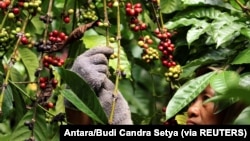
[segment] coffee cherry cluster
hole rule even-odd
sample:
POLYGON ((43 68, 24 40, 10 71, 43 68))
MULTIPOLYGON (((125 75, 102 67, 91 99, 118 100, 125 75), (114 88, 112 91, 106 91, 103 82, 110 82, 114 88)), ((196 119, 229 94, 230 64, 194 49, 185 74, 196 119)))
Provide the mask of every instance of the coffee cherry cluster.
POLYGON ((126 4, 125 9, 126 7, 125 11, 126 9, 126 14, 129 16, 133 17, 137 17, 140 13, 142 13, 143 10, 142 5, 141 3, 137 3, 133 5, 133 4, 129 2, 127 3, 126 4))
POLYGON ((40 0, 31 0, 33 1, 27 0, 18 0, 18 4, 17 5, 18 7, 26 9, 28 12, 34 16, 39 12, 41 11, 41 7, 42 1, 40 0))
POLYGON ((159 39, 160 39, 160 41, 158 45, 158 49, 160 50, 162 54, 161 58, 161 62, 164 67, 168 68, 168 71, 164 74, 167 81, 174 81, 178 79, 182 71, 182 70, 181 66, 177 64, 174 60, 174 58, 173 54, 175 49, 175 45, 174 45, 171 40, 172 34, 166 29, 168 28, 163 28, 161 29, 157 28, 154 32, 156 37, 159 39))
POLYGON ((177 66, 172 66, 167 70, 169 71, 165 73, 165 76, 167 81, 174 80, 178 79, 182 71, 182 69, 180 65, 175 65, 177 66))
POLYGON ((58 80, 53 76, 55 75, 46 76, 42 75, 44 76, 40 76, 37 83, 38 83, 39 87, 41 91, 37 100, 38 103, 46 109, 54 108, 54 104, 57 99, 57 96, 53 95, 52 97, 52 93, 53 91, 58 85, 58 80))
MULTIPOLYGON (((6 28, 2 28, 0 32, 0 49, 1 49, 5 50, 8 45, 9 42, 11 38, 9 33, 8 32, 6 28)), ((14 38, 13 36, 12 38, 14 38)))
POLYGON ((150 45, 153 44, 153 40, 149 37, 151 36, 146 35, 146 36, 140 38, 138 42, 138 46, 140 46, 140 47, 145 49, 149 48, 150 45))
POLYGON ((49 33, 49 38, 46 42, 41 39, 42 40, 37 41, 34 45, 37 49, 38 52, 47 52, 53 49, 59 48, 57 47, 62 44, 63 44, 63 42, 69 37, 63 32, 61 32, 57 30, 54 30, 49 33))
POLYGON ((64 64, 64 60, 56 56, 50 55, 45 55, 43 58, 43 63, 44 67, 50 68, 49 67, 51 66, 49 65, 55 66, 59 66, 59 67, 63 65, 64 64))
POLYGON ((35 42, 34 46, 35 46, 38 52, 47 52, 51 50, 53 48, 57 48, 57 45, 48 40, 46 42, 41 39, 39 41, 35 42))
POLYGON ((9 0, 1 0, 0 3, 0 9, 3 10, 7 10, 7 7, 10 5, 11 1, 9 0))
MULTIPOLYGON (((0 51, 7 51, 7 50, 9 47, 13 47, 13 45, 18 37, 21 37, 26 36, 27 41, 31 40, 31 38, 30 34, 26 33, 26 34, 21 33, 21 28, 19 27, 13 28, 13 29, 9 26, 5 26, 7 27, 3 27, 0 31, 0 51)), ((19 40, 21 41, 21 44, 26 43, 26 42, 23 37, 23 40, 19 40)))
POLYGON ((20 38, 22 38, 20 40, 23 45, 28 45, 31 41, 31 35, 28 33, 24 34, 22 34, 20 38))
POLYGON ((55 88, 57 87, 58 81, 54 78, 53 78, 49 80, 49 78, 47 77, 40 77, 39 80, 39 85, 41 90, 42 88, 42 90, 46 89, 47 85, 48 87, 50 83, 54 89, 55 88))
POLYGON ((13 19, 21 13, 21 9, 18 7, 15 7, 11 8, 8 14, 8 18, 13 19))
POLYGON ((141 56, 144 61, 148 63, 155 61, 153 60, 158 60, 159 58, 159 52, 150 45, 153 44, 153 40, 149 37, 151 36, 146 35, 146 36, 139 38, 138 42, 138 46, 142 48, 143 50, 142 54, 141 56))
POLYGON ((88 23, 94 21, 95 21, 99 18, 98 17, 95 10, 96 7, 94 3, 92 2, 90 2, 86 4, 79 9, 79 13, 77 14, 78 16, 78 22, 79 24, 84 23, 88 23))
POLYGON ((161 61, 163 65, 164 66, 168 68, 176 65, 176 63, 173 58, 173 53, 175 49, 175 47, 173 43, 172 43, 170 38, 171 38, 172 35, 171 34, 166 28, 162 29, 161 30, 157 28, 154 32, 156 36, 156 37, 160 39, 160 44, 159 42, 158 49, 162 52, 162 56, 161 61))
POLYGON ((141 14, 143 11, 142 5, 141 3, 137 3, 133 5, 132 3, 128 2, 127 2, 125 7, 125 11, 128 16, 130 17, 130 21, 129 25, 132 30, 136 32, 139 31, 141 31, 147 29, 147 24, 142 22, 143 21, 140 21, 138 17, 140 13, 141 14))
POLYGON ((58 43, 63 42, 69 37, 63 32, 61 32, 57 30, 53 30, 53 31, 49 33, 49 40, 53 43, 58 43))
POLYGON ((159 58, 159 54, 157 50, 151 47, 148 48, 143 50, 142 57, 143 60, 148 63, 155 61, 153 60, 158 60, 159 58))

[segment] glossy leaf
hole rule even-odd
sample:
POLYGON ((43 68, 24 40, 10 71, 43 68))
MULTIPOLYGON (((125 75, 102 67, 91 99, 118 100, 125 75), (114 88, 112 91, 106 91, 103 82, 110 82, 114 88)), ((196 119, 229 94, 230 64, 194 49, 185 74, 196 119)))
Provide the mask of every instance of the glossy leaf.
POLYGON ((198 8, 200 7, 193 9, 188 9, 187 11, 183 11, 179 13, 179 14, 174 17, 174 19, 186 18, 190 18, 190 19, 194 18, 201 19, 215 19, 219 18, 219 17, 222 13, 221 11, 216 9, 214 7, 202 8, 198 8))
POLYGON ((211 5, 223 6, 226 4, 224 2, 220 0, 219 1, 215 0, 217 1, 211 0, 182 0, 185 5, 203 5, 201 4, 206 5, 204 4, 211 5))
POLYGON ((6 120, 0 123, 0 129, 1 133, 0 134, 0 139, 1 141, 5 141, 9 140, 9 139, 11 135, 11 131, 12 133, 10 126, 9 127, 10 121, 8 120, 6 120))
POLYGON ((226 93, 231 87, 236 86, 238 85, 240 78, 239 74, 238 74, 234 71, 221 71, 223 72, 219 72, 216 76, 214 76, 212 80, 211 78, 211 83, 210 83, 212 88, 218 93, 221 94, 226 94, 226 93))
POLYGON ((197 23, 200 23, 201 21, 194 18, 189 19, 187 18, 180 18, 180 19, 173 21, 168 21, 170 22, 166 23, 166 27, 168 27, 168 29, 172 29, 179 28, 184 26, 188 26, 193 25, 197 23))
POLYGON ((202 21, 198 23, 187 32, 187 40, 189 47, 195 40, 199 39, 199 37, 203 34, 207 32, 205 31, 209 28, 209 24, 207 22, 203 21, 202 21))
POLYGON ((11 80, 14 82, 25 81, 25 78, 26 80, 28 76, 27 75, 26 69, 22 61, 17 61, 14 65, 12 69, 11 70, 11 80))
POLYGON ((106 40, 105 36, 97 35, 87 35, 89 36, 84 36, 83 39, 83 41, 87 48, 92 48, 98 46, 105 46, 106 44, 106 40))
POLYGON ((180 87, 169 102, 167 106, 166 115, 166 120, 170 119, 172 117, 185 107, 194 99, 206 88, 209 83, 211 78, 216 74, 215 72, 211 72, 191 80, 187 82, 181 87, 180 87))
MULTIPOLYGON (((76 94, 74 94, 71 90, 65 89, 60 91, 63 96, 69 101, 78 109, 90 117, 94 120, 98 122, 98 123, 105 124, 105 121, 101 121, 103 120, 98 117, 98 114, 102 113, 97 110, 95 109, 92 110, 90 108, 92 107, 87 107, 89 106, 85 104, 81 101, 82 100, 78 98, 76 94), (93 111, 94 110, 96 111, 93 111)), ((101 118, 103 118, 102 116, 101 118)))
POLYGON ((211 101, 216 102, 219 104, 219 111, 223 110, 226 107, 230 105, 239 99, 245 101, 246 103, 250 103, 249 95, 250 93, 250 88, 249 90, 250 84, 250 76, 249 74, 245 74, 241 77, 235 72, 226 71, 214 77, 211 81, 211 85, 216 92, 216 96, 212 98, 210 98, 207 102, 211 101))
POLYGON ((187 112, 184 112, 186 113, 176 115, 175 118, 176 122, 177 120, 178 125, 186 125, 187 117, 187 112))
POLYGON ((27 121, 31 121, 33 118, 34 114, 36 114, 35 118, 34 133, 35 140, 40 141, 48 140, 48 132, 56 132, 56 131, 48 131, 47 128, 45 117, 45 112, 44 112, 39 108, 38 108, 36 113, 34 113, 34 110, 29 110, 19 122, 17 126, 14 130, 11 136, 10 140, 13 141, 18 141, 27 139, 31 137, 31 130, 29 130, 28 126, 24 126, 24 123, 27 121))
POLYGON ((210 64, 214 62, 219 62, 224 60, 234 51, 224 48, 220 48, 216 50, 213 49, 206 52, 206 54, 201 56, 200 58, 194 59, 188 63, 184 66, 182 67, 183 69, 183 73, 181 74, 181 78, 189 78, 193 74, 196 69, 202 65, 206 64, 210 64))
POLYGON ((244 50, 239 53, 234 59, 232 63, 233 64, 250 64, 249 53, 250 55, 250 48, 248 48, 244 50))
POLYGON ((248 38, 250 38, 250 29, 246 27, 243 27, 240 31, 241 34, 248 38))
MULTIPOLYGON (((25 98, 27 98, 22 96, 25 95, 29 95, 21 88, 20 87, 20 86, 16 84, 11 81, 9 81, 9 86, 10 86, 13 93, 13 96, 15 108, 13 113, 15 114, 15 121, 20 121, 22 117, 26 114, 27 110, 27 109, 23 107, 26 107, 25 98)), ((18 123, 12 123, 16 125, 18 123)), ((10 95, 9 93, 8 95, 10 95)))
POLYGON ((33 51, 27 48, 18 48, 19 50, 19 52, 21 56, 22 61, 27 71, 27 73, 29 77, 30 81, 34 81, 35 77, 35 75, 34 75, 37 68, 39 67, 38 58, 34 52, 31 52, 33 51))
POLYGON ((239 83, 240 87, 242 87, 247 90, 250 90, 250 74, 248 71, 247 73, 243 73, 240 78, 239 83))
POLYGON ((250 106, 248 106, 248 107, 244 109, 236 119, 235 118, 234 124, 239 125, 250 125, 250 119, 249 121, 250 113, 250 106))
POLYGON ((160 2, 161 12, 164 13, 171 13, 175 11, 177 11, 181 9, 182 9, 182 5, 180 0, 163 0, 161 1, 160 2))
POLYGON ((0 117, 0 121, 2 121, 9 117, 11 115, 13 108, 14 110, 13 101, 13 92, 10 86, 8 85, 6 88, 6 89, 3 94, 3 101, 1 109, 2 107, 2 113, 3 113, 0 117))
POLYGON ((73 105, 77 106, 81 110, 101 123, 107 123, 107 117, 101 106, 99 101, 95 93, 92 89, 86 82, 84 79, 83 79, 78 75, 76 73, 66 69, 58 67, 55 67, 54 69, 61 77, 64 82, 65 80, 65 82, 73 92, 73 93, 67 90, 61 91, 68 100, 72 102, 73 105))
POLYGON ((210 33, 209 34, 213 39, 215 41, 216 45, 217 48, 223 44, 227 42, 230 42, 238 36, 239 36, 240 33, 239 30, 240 29, 243 27, 242 25, 234 22, 232 21, 237 20, 232 16, 228 16, 224 14, 224 15, 219 16, 222 18, 219 20, 215 21, 211 24, 212 28, 210 33))

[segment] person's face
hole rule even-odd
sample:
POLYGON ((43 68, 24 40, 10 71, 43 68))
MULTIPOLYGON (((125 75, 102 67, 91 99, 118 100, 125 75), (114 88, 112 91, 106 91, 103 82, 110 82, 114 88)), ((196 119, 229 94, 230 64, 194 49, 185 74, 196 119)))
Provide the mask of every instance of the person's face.
POLYGON ((214 114, 215 111, 214 110, 215 105, 213 102, 209 102, 205 104, 203 102, 214 95, 215 92, 214 91, 210 86, 207 86, 205 90, 192 102, 188 109, 187 114, 188 114, 187 125, 211 125, 220 124, 220 114, 214 114))

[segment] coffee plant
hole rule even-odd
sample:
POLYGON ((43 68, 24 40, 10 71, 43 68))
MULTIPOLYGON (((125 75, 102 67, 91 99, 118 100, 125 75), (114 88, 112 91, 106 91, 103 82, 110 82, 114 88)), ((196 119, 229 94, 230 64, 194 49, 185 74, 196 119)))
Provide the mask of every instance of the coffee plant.
MULTIPOLYGON (((210 83, 216 91, 220 93, 220 98, 214 100, 220 101, 224 99, 231 100, 237 98, 250 104, 250 97, 245 94, 250 92, 250 39, 250 3, 246 0, 119 0, 77 0, 73 1, 63 0, 0 0, 0 57, 1 61, 0 70, 1 91, 0 98, 0 140, 18 141, 23 140, 30 141, 59 140, 59 126, 68 124, 65 117, 64 98, 68 99, 80 110, 92 118, 95 124, 108 124, 109 115, 105 115, 103 109, 97 104, 98 100, 86 83, 74 73, 69 70, 75 58, 82 53, 90 48, 102 45, 114 48, 114 53, 109 57, 110 78, 120 90, 128 102, 131 109, 134 124, 141 125, 151 125, 155 124, 170 125, 185 124, 186 112, 186 107, 199 93, 204 84, 210 83), (202 66, 209 66, 219 74, 217 75, 205 75, 195 80, 195 70, 202 66), (79 96, 84 93, 84 98, 79 96)), ((249 119, 250 112, 247 108, 239 116, 233 124, 250 124, 249 119)))

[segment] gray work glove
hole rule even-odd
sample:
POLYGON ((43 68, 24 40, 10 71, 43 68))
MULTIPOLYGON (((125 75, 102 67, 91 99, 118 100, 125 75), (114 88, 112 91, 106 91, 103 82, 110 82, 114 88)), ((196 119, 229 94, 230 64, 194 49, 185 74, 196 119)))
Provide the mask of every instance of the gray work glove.
MULTIPOLYGON (((76 58, 71 69, 73 71, 79 74, 90 86, 95 91, 102 106, 107 116, 109 116, 111 111, 112 101, 114 97, 113 95, 114 89, 114 85, 110 79, 109 81, 107 74, 109 73, 107 56, 109 56, 113 53, 113 49, 108 47, 95 47, 88 50, 76 58)), ((132 124, 131 115, 129 107, 127 102, 124 98, 120 92, 118 92, 118 94, 116 98, 116 104, 113 121, 112 124, 132 124)), ((69 106, 68 102, 65 103, 69 106)))

